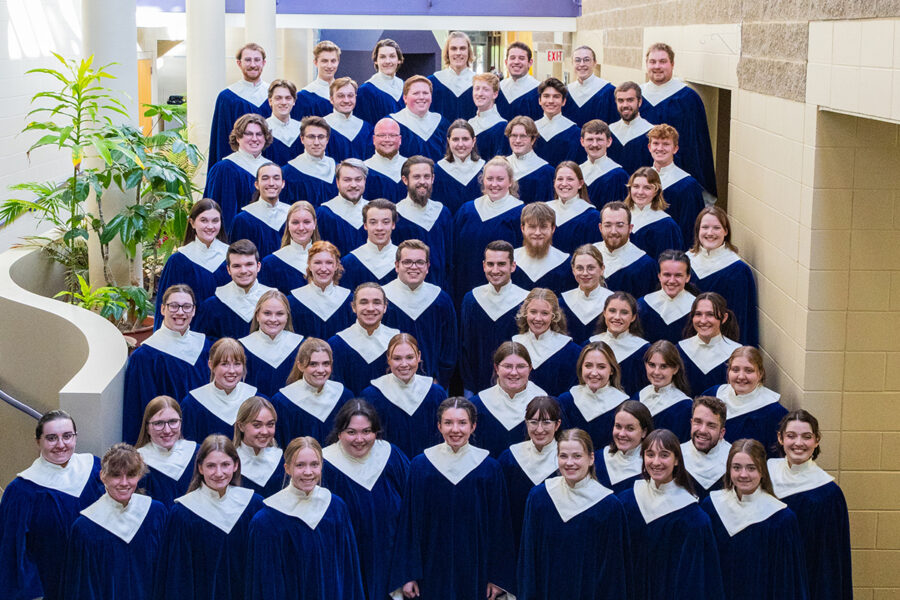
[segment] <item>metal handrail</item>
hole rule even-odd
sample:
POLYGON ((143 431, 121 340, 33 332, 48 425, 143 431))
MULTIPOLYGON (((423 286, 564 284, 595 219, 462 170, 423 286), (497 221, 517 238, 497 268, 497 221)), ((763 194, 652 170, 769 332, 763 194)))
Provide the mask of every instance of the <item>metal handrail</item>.
POLYGON ((1 390, 0 391, 0 400, 2 400, 6 403, 24 413, 38 420, 42 417, 42 413, 14 398, 10 396, 1 390))

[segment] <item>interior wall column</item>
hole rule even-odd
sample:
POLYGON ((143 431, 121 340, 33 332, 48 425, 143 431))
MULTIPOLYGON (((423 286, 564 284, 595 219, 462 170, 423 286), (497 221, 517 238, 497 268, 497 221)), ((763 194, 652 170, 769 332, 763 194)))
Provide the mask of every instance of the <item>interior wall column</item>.
POLYGON ((254 42, 262 46, 266 53, 266 68, 263 74, 263 79, 269 82, 279 77, 278 60, 278 47, 276 33, 276 0, 245 0, 245 39, 246 43, 254 42))
MULTIPOLYGON (((188 133, 190 141, 197 145, 205 156, 208 152, 211 125, 216 97, 226 85, 226 67, 227 55, 225 41, 225 0, 186 0, 186 56, 188 133)), ((205 180, 206 169, 205 162, 195 181, 198 186, 203 188, 205 180)))

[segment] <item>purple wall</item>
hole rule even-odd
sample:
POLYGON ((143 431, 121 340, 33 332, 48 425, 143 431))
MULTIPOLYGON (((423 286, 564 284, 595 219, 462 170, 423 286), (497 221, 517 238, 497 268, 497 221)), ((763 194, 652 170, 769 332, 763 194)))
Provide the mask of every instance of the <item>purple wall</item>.
MULTIPOLYGON (((374 3, 369 0, 346 0, 326 3, 316 0, 277 0, 277 12, 281 14, 367 14, 372 15, 493 16, 560 17, 578 17, 581 13, 581 0, 493 0, 489 3, 482 0, 408 0, 374 3)), ((185 8, 185 0, 137 0, 137 5, 155 7, 168 12, 183 12, 185 8)), ((239 13, 244 11, 244 0, 226 0, 226 11, 230 13, 239 13)))
POLYGON ((371 57, 372 49, 377 41, 384 38, 389 38, 397 41, 403 52, 405 59, 398 72, 398 76, 405 79, 414 74, 429 75, 441 68, 441 48, 430 31, 362 30, 340 30, 324 29, 319 31, 319 39, 332 41, 341 48, 341 61, 337 76, 349 76, 361 84, 375 72, 371 57))

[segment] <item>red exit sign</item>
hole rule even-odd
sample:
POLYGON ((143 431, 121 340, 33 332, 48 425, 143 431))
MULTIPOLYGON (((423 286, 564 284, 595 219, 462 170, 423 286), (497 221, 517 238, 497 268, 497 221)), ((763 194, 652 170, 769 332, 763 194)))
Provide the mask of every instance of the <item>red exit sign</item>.
POLYGON ((559 62, 563 62, 563 50, 547 50, 547 62, 553 62, 557 63, 559 62))

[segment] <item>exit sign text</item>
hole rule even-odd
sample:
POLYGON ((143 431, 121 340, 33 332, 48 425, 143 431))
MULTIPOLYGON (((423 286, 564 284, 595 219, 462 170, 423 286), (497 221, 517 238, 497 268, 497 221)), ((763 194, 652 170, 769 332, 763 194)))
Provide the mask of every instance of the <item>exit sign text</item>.
POLYGON ((563 50, 547 50, 547 62, 553 62, 557 63, 563 61, 563 50))

